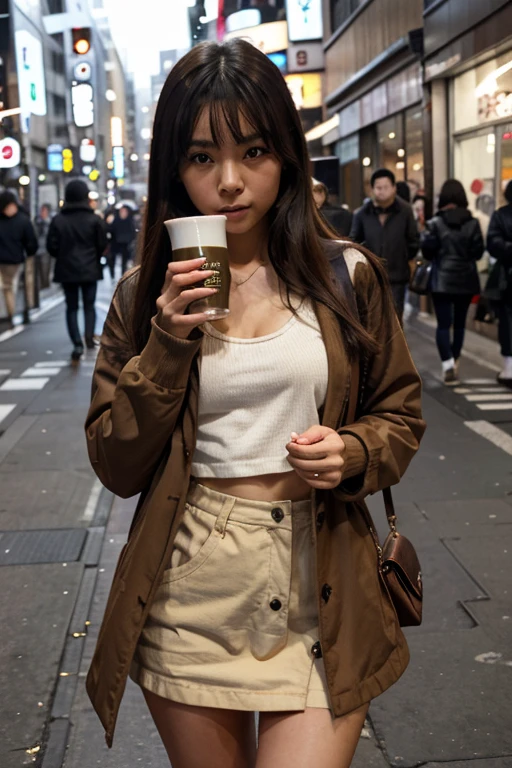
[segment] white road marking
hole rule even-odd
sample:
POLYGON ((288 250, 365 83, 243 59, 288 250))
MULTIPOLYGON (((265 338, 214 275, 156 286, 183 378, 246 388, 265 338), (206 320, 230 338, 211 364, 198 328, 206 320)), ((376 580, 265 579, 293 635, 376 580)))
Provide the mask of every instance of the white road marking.
POLYGON ((472 394, 464 396, 468 402, 498 401, 503 401, 508 400, 512 401, 512 391, 507 393, 487 394, 472 394))
POLYGON ((48 366, 43 369, 35 367, 31 367, 24 371, 21 375, 23 377, 40 377, 43 372, 47 376, 56 376, 63 370, 59 367, 52 367, 48 366))
POLYGON ((25 379, 20 378, 16 379, 7 379, 0 387, 0 391, 12 391, 35 390, 43 389, 46 384, 51 380, 47 377, 35 378, 28 377, 25 379))
POLYGON ((87 503, 80 521, 90 522, 93 519, 101 492, 103 487, 99 479, 96 479, 91 490, 87 503))
POLYGON ((512 401, 507 403, 493 403, 477 404, 476 407, 481 410, 488 411, 508 410, 512 410, 512 401))
MULTIPOLYGON (((497 383, 496 379, 465 379, 463 384, 474 385, 484 385, 497 384, 497 383)), ((485 364, 484 362, 480 361, 480 364, 485 364)))
POLYGON ((21 333, 24 329, 24 326, 18 326, 13 329, 7 330, 0 334, 0 342, 6 341, 21 333))
POLYGON ((69 361, 55 361, 50 361, 38 362, 34 364, 34 368, 44 368, 51 367, 49 368, 58 367, 66 367, 69 365, 69 361))
POLYGON ((0 369, 0 376, 6 376, 10 375, 11 371, 10 369, 0 369))
POLYGON ((16 404, 2 404, 4 405, 0 405, 0 423, 16 408, 16 404))
POLYGON ((486 421, 469 421, 464 424, 474 432, 485 438, 512 456, 512 436, 508 434, 498 427, 486 421))
POLYGON ((507 388, 496 385, 497 386, 492 387, 488 387, 454 388, 453 391, 457 394, 465 394, 488 393, 506 393, 511 391, 507 388))

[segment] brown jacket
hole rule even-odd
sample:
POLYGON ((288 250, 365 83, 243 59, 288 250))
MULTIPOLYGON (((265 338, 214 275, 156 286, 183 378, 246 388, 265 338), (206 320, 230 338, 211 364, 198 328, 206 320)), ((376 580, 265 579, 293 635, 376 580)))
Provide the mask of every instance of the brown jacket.
MULTIPOLYGON (((130 331, 130 314, 137 277, 135 270, 120 282, 108 314, 94 376, 92 401, 86 425, 89 455, 94 469, 104 485, 121 498, 141 494, 127 544, 121 552, 87 682, 87 691, 106 731, 106 741, 111 746, 118 711, 135 648, 158 585, 166 568, 185 504, 196 433, 199 382, 197 360, 202 338, 182 340, 165 333, 154 320, 149 341, 139 356, 133 348, 130 331)), ((347 479, 335 491, 317 492, 315 516, 321 648, 326 670, 332 709, 338 717, 379 695, 399 678, 409 662, 408 649, 378 567, 376 548, 368 529, 368 514, 363 501, 366 496, 398 482, 417 449, 425 427, 420 411, 421 385, 397 320, 386 339, 381 314, 381 295, 373 269, 359 259, 355 267, 354 284, 361 314, 369 331, 382 343, 381 351, 370 361, 363 405, 364 417, 344 427, 350 390, 350 366, 343 347, 339 325, 333 313, 322 305, 315 305, 328 357, 329 377, 322 423, 341 432, 347 445, 347 479), (324 584, 333 588, 327 603, 321 596, 324 584)))

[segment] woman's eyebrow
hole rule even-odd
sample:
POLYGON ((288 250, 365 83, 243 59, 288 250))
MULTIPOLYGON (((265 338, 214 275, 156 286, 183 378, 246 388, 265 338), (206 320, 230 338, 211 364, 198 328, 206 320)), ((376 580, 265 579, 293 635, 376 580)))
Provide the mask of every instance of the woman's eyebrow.
MULTIPOLYGON (((190 141, 189 147, 210 148, 217 148, 218 146, 216 143, 210 140, 195 138, 190 141)), ((256 140, 261 140, 262 138, 259 133, 255 133, 242 137, 242 141, 237 143, 242 144, 248 144, 256 140)))

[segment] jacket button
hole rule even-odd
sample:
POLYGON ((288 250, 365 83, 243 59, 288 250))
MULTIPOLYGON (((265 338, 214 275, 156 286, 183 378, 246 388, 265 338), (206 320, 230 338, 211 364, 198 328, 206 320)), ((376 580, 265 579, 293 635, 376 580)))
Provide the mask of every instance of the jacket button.
POLYGON ((273 611, 277 611, 281 609, 282 605, 281 601, 277 599, 273 599, 270 603, 269 605, 270 607, 273 611))
POLYGON ((190 456, 190 451, 187 449, 185 449, 184 453, 186 458, 188 459, 190 456))
POLYGON ((325 513, 326 512, 322 511, 317 514, 316 521, 316 525, 317 531, 320 531, 323 525, 325 517, 325 513))
POLYGON ((322 587, 321 594, 322 598, 325 602, 326 603, 328 602, 332 592, 332 588, 329 584, 324 584, 322 587))
POLYGON ((279 523, 283 520, 284 516, 284 513, 282 509, 277 507, 277 508, 272 509, 271 514, 272 517, 275 522, 279 523))
POLYGON ((321 646, 319 641, 318 641, 316 642, 315 642, 311 649, 311 652, 314 657, 314 658, 318 659, 322 658, 322 653, 321 646))

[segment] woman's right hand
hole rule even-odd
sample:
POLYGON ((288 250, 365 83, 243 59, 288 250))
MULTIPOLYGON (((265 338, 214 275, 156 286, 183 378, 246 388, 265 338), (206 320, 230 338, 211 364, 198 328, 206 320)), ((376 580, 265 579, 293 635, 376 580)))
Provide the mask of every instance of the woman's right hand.
POLYGON ((193 287, 197 284, 214 275, 215 270, 202 270, 201 266, 205 263, 206 258, 198 258, 192 260, 169 262, 161 295, 156 303, 159 314, 158 324, 163 330, 172 335, 183 339, 187 338, 192 330, 208 320, 206 313, 185 314, 186 310, 190 303, 214 295, 218 289, 206 287, 193 287))

